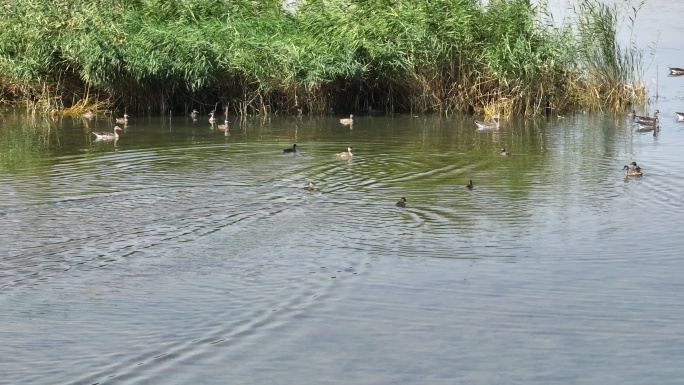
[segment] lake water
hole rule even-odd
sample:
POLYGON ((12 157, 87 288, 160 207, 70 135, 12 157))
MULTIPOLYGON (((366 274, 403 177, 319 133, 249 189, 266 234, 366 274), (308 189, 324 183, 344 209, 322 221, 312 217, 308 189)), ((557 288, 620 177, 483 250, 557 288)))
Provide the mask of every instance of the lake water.
MULTIPOLYGON (((228 137, 202 120, 133 117, 117 142, 94 142, 92 130, 112 130, 111 119, 31 118, 21 109, 7 111, 0 119, 0 383, 15 384, 577 384, 679 384, 684 376, 684 257, 684 240, 677 231, 683 222, 684 123, 677 123, 673 112, 684 110, 681 93, 684 77, 667 77, 667 65, 684 66, 676 45, 661 44, 657 50, 659 98, 651 103, 663 112, 660 134, 636 132, 634 123, 622 116, 581 113, 564 117, 505 120, 499 132, 477 132, 470 116, 357 117, 351 130, 332 117, 279 117, 232 122, 228 137), (636 160, 645 172, 642 178, 625 178, 622 166, 636 160), (347 161, 334 155, 352 145, 357 156, 347 161), (301 189, 311 181, 318 187, 313 194, 301 189), (406 208, 394 207, 402 195, 409 201, 406 208), (297 154, 282 153, 297 142, 297 154), (505 158, 498 153, 503 146, 513 154, 505 158), (476 187, 471 191, 464 187, 471 179, 476 187)), ((684 15, 684 6, 661 0, 645 7, 644 31, 681 34, 683 27, 650 17, 656 12, 684 15)), ((653 64, 646 80, 656 79, 653 64)))

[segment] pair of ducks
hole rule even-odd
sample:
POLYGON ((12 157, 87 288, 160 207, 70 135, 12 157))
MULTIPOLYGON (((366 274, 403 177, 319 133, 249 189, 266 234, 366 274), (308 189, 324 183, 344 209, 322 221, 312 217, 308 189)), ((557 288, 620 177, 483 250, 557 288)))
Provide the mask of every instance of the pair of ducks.
MULTIPOLYGON (((223 131, 228 131, 229 129, 229 122, 226 115, 226 119, 224 120, 224 124, 220 124, 216 126, 217 129, 223 131)), ((218 121, 215 117, 215 111, 213 111, 209 113, 209 118, 208 120, 211 125, 215 124, 218 121)), ((197 110, 193 110, 194 113, 197 110)))
MULTIPOLYGON (((347 150, 342 152, 336 153, 337 158, 338 157, 345 158, 352 158, 353 156, 353 147, 349 146, 347 150)), ((293 144, 292 148, 287 148, 282 151, 285 153, 296 153, 297 151, 297 145, 293 144)))
POLYGON ((635 161, 634 161, 629 164, 631 165, 625 165, 622 170, 626 170, 626 176, 629 177, 638 177, 643 176, 643 173, 640 168, 635 161))
MULTIPOLYGON (((394 205, 397 207, 405 208, 407 205, 407 200, 405 197, 401 197, 400 200, 394 205)), ((466 186, 466 187, 468 190, 472 190, 474 186, 472 180, 469 180, 469 182, 466 186)))
MULTIPOLYGON (((128 118, 131 116, 125 113, 124 114, 122 118, 115 118, 115 122, 118 123, 123 124, 127 124, 128 122, 128 118)), ((88 119, 92 119, 96 116, 93 110, 89 110, 89 111, 83 114, 82 117, 88 119)))

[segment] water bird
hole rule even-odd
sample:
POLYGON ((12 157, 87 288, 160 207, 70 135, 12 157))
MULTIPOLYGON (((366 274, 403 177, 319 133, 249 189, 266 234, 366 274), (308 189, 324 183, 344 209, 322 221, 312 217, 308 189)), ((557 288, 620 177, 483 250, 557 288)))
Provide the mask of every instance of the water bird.
POLYGON ((684 112, 675 112, 676 117, 677 115, 677 120, 680 121, 684 121, 684 112))
POLYGON ((221 124, 217 125, 217 129, 222 131, 226 131, 226 133, 229 129, 229 121, 226 119, 224 122, 224 124, 221 124))
POLYGON ((466 187, 468 190, 472 190, 474 186, 473 183, 472 179, 471 181, 470 179, 469 182, 466 186, 466 187))
POLYGON ((297 145, 293 143, 292 148, 287 148, 282 151, 285 153, 296 153, 296 149, 297 145))
POLYGON ((353 153, 352 155, 353 148, 350 145, 347 150, 347 151, 337 153, 336 156, 343 158, 351 158, 353 157, 353 153))
POLYGON ((302 188, 304 190, 308 192, 314 192, 315 190, 315 184, 313 182, 309 182, 309 185, 302 188))
POLYGON ((397 202, 396 202, 395 206, 399 207, 404 208, 407 206, 407 201, 405 197, 401 197, 401 199, 397 202))
POLYGON ((652 121, 638 121, 637 124, 639 126, 639 130, 642 131, 651 131, 658 128, 659 126, 659 118, 657 117, 652 121))
POLYGON ((499 129, 499 115, 497 114, 492 117, 492 121, 491 122, 481 121, 476 120, 474 121, 477 126, 478 131, 479 130, 492 130, 499 129))
POLYGON ((339 120, 340 123, 344 125, 353 125, 353 119, 354 115, 350 114, 349 117, 350 118, 343 118, 339 120))
POLYGON ((643 116, 635 115, 635 120, 638 122, 648 122, 653 121, 658 117, 656 116, 660 113, 659 109, 656 109, 654 112, 653 117, 647 116, 643 116))
POLYGON ((212 125, 214 123, 218 120, 215 117, 215 111, 213 111, 209 113, 209 117, 210 116, 208 120, 212 125))
POLYGON ((115 118, 115 122, 118 123, 126 124, 128 121, 128 119, 130 116, 124 113, 123 118, 115 118))
POLYGON ((680 75, 684 75, 684 68, 673 67, 669 67, 670 75, 678 76, 680 75))
POLYGON ((501 148, 500 154, 503 156, 509 156, 510 154, 511 153, 507 151, 506 148, 501 148))
POLYGON ((636 162, 633 162, 629 165, 625 165, 622 170, 626 170, 626 174, 624 174, 628 177, 632 176, 634 177, 639 176, 643 176, 643 173, 640 168, 637 164, 636 162))
POLYGON ((636 115, 636 111, 634 109, 626 115, 628 116, 628 117, 632 119, 634 119, 636 115))
POLYGON ((94 112, 91 110, 88 111, 81 116, 87 119, 93 119, 95 116, 94 112))
POLYGON ((192 119, 196 121, 199 115, 199 111, 198 111, 195 109, 194 109, 190 112, 189 117, 192 119))
POLYGON ((108 140, 114 140, 119 138, 118 131, 122 131, 122 128, 118 126, 114 126, 113 132, 93 132, 93 136, 94 134, 97 140, 103 141, 108 140))

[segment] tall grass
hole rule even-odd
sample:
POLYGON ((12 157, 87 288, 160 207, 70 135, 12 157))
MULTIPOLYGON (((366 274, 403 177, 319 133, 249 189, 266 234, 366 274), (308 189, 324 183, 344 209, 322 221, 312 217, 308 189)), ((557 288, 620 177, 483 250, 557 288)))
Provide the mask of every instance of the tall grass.
POLYGON ((617 111, 644 98, 645 91, 641 81, 641 57, 635 47, 621 48, 616 33, 623 9, 588 0, 575 7, 575 18, 556 26, 546 11, 525 0, 490 0, 485 7, 477 0, 299 0, 291 11, 278 0, 194 0, 93 0, 21 0, 0 8, 0 95, 4 101, 31 98, 33 110, 78 110, 101 103, 139 113, 177 112, 228 107, 236 114, 269 114, 301 110, 320 114, 332 109, 341 115, 372 110, 395 112, 415 111, 449 113, 458 112, 539 114, 547 103, 560 111, 584 108, 617 111))

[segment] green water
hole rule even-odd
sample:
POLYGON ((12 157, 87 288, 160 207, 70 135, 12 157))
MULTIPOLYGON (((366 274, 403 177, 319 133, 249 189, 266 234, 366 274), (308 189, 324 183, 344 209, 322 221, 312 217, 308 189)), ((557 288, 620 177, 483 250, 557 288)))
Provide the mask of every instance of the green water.
POLYGON ((277 117, 231 121, 228 136, 203 120, 133 117, 116 141, 96 141, 92 131, 112 131, 113 122, 104 115, 94 120, 32 118, 17 110, 4 113, 0 127, 0 231, 4 251, 0 259, 0 355, 0 374, 11 383, 399 383, 669 383, 682 377, 682 299, 680 279, 682 242, 675 230, 683 217, 680 149, 684 141, 684 125, 665 120, 658 135, 636 133, 634 123, 621 116, 592 115, 504 120, 499 131, 477 132, 471 116, 356 117, 353 129, 340 124, 337 117, 277 117), (622 165, 637 160, 645 173, 642 178, 625 178, 622 165), (352 145, 355 155, 350 161, 335 156, 352 145), (409 201, 406 209, 394 206, 402 195, 409 201), (317 186, 313 194, 301 189, 311 181, 317 186), (297 143, 295 155, 282 152, 297 143), (512 153, 501 157, 501 147, 512 153))

